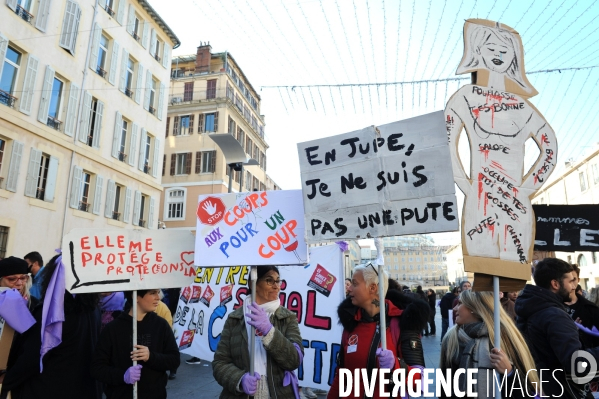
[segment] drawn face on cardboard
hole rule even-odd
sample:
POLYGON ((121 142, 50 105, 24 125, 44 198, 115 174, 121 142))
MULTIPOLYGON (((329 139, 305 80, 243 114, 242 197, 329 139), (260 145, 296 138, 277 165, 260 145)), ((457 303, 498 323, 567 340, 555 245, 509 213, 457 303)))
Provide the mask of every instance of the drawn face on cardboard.
POLYGON ((281 287, 280 276, 276 271, 272 270, 267 273, 261 278, 256 281, 256 302, 260 305, 278 299, 281 287))
POLYGON ((477 49, 480 55, 486 68, 494 72, 501 73, 505 73, 513 62, 515 57, 515 53, 513 45, 493 32, 491 32, 482 45, 477 49))

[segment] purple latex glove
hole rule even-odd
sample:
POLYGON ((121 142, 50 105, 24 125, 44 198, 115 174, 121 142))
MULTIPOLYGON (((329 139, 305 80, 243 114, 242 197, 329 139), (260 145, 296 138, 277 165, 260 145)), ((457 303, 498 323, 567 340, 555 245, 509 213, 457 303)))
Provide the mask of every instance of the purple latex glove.
POLYGON ((126 372, 125 371, 124 379, 125 383, 129 384, 133 384, 139 381, 141 377, 141 373, 142 365, 136 365, 128 368, 126 372))
POLYGON ((250 310, 250 313, 246 314, 246 322, 250 325, 256 328, 257 331, 263 336, 267 335, 271 328, 273 327, 266 312, 255 302, 248 306, 248 310, 250 310))
POLYGON ((392 369, 395 365, 395 357, 392 351, 390 350, 386 350, 381 348, 377 348, 376 355, 379 359, 379 367, 385 369, 392 369))
POLYGON ((254 376, 252 376, 248 373, 246 373, 242 376, 241 383, 242 390, 248 395, 253 395, 256 393, 257 387, 257 381, 261 379, 259 373, 255 372, 254 371, 254 376))
POLYGON ((590 329, 586 327, 579 323, 575 322, 576 327, 581 330, 587 334, 599 337, 599 330, 594 326, 590 329))

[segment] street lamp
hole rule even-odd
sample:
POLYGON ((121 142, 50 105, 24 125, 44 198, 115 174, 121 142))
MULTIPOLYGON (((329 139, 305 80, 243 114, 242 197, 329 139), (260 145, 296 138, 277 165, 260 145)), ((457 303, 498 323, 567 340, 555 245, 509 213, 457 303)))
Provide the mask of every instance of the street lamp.
POLYGON ((229 133, 222 134, 214 133, 208 135, 217 145, 222 151, 229 168, 229 173, 228 192, 232 193, 232 182, 233 170, 240 172, 240 182, 239 191, 242 192, 243 182, 243 171, 244 165, 259 165, 258 161, 252 158, 248 157, 243 147, 233 135, 229 133))

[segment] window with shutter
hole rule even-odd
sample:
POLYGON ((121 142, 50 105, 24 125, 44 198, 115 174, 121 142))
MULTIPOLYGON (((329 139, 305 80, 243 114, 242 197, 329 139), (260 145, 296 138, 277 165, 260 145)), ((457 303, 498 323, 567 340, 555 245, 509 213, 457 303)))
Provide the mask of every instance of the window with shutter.
POLYGON ((50 106, 50 102, 52 95, 52 88, 54 80, 55 73, 53 69, 48 65, 45 71, 44 80, 42 88, 40 105, 38 115, 38 121, 46 125, 48 118, 48 114, 50 106))
POLYGON ((145 128, 141 128, 139 154, 138 165, 138 169, 145 172, 148 161, 146 156, 149 156, 149 146, 147 133, 145 128))
POLYGON ((50 10, 51 0, 39 0, 39 4, 36 19, 35 27, 42 32, 46 32, 47 24, 50 10))
POLYGON ((165 68, 169 68, 170 66, 170 56, 171 46, 165 42, 163 47, 162 66, 165 68))
POLYGON ((218 127, 219 113, 218 111, 214 113, 214 132, 218 132, 218 127))
POLYGON ((207 80, 207 84, 206 99, 212 99, 216 98, 216 86, 217 80, 215 79, 210 79, 212 80, 207 80))
POLYGON ((165 176, 166 160, 166 154, 163 154, 163 159, 162 172, 162 176, 165 176))
POLYGON ((190 173, 191 175, 192 156, 192 153, 191 152, 184 154, 185 156, 185 174, 189 175, 190 173))
POLYGON ((159 161, 160 160, 159 155, 161 143, 160 139, 154 138, 154 142, 152 158, 152 168, 151 172, 152 176, 156 178, 158 177, 159 161))
POLYGON ((111 155, 115 158, 119 159, 119 156, 121 144, 122 129, 123 121, 121 113, 118 110, 116 113, 114 127, 113 139, 111 155))
POLYGON ((92 213, 96 215, 100 215, 101 209, 101 202, 103 183, 103 177, 96 174, 95 181, 96 179, 94 193, 94 197, 92 213))
POLYGON ((119 64, 118 63, 118 58, 120 46, 117 42, 113 40, 112 44, 112 48, 110 64, 109 75, 108 80, 111 85, 116 85, 117 72, 119 64))
POLYGON ((166 137, 168 137, 169 133, 170 121, 170 117, 167 117, 166 122, 165 138, 166 137))
POLYGON ((25 196, 36 198, 37 196, 37 184, 38 178, 40 174, 40 168, 42 157, 42 151, 32 147, 30 151, 30 156, 26 180, 25 192, 25 196))
POLYGON ((155 199, 151 196, 149 200, 148 219, 147 228, 150 229, 154 229, 154 223, 155 203, 155 199))
POLYGON ((38 182, 38 187, 42 189, 43 195, 43 200, 47 202, 53 202, 55 192, 56 182, 58 170, 58 158, 50 155, 49 159, 47 171, 45 181, 40 179, 38 182))
POLYGON ((198 121, 198 133, 203 133, 205 132, 204 127, 205 129, 204 122, 204 114, 199 114, 198 121))
POLYGON ((73 173, 71 185, 70 207, 73 208, 78 209, 79 205, 81 189, 81 185, 83 172, 82 168, 75 165, 73 168, 73 173))
POLYGON ((160 82, 159 87, 158 95, 157 110, 156 115, 158 119, 158 120, 162 120, 164 111, 164 96, 166 92, 164 84, 160 82))
POLYGON ((194 82, 188 82, 184 84, 184 94, 183 101, 191 101, 193 100, 193 96, 194 82))
POLYGON ((71 0, 67 0, 60 38, 59 45, 73 55, 74 55, 76 46, 76 41, 78 33, 78 27, 81 14, 81 10, 78 4, 71 0))
POLYGON ((170 174, 172 176, 174 176, 175 175, 177 158, 177 154, 171 154, 170 174))
POLYGON ((141 192, 136 190, 134 196, 133 217, 132 224, 137 226, 138 224, 139 226, 140 218, 140 212, 142 196, 141 192))
POLYGON ((178 136, 179 134, 179 128, 180 118, 179 116, 175 116, 174 119, 173 127, 173 131, 172 135, 174 136, 178 136))
POLYGON ((196 152, 196 157, 195 172, 196 174, 200 174, 201 172, 201 167, 202 153, 203 152, 200 151, 196 152))
POLYGON ((69 102, 68 101, 67 113, 65 123, 64 133, 71 137, 74 135, 76 128, 76 122, 75 124, 78 103, 80 90, 78 86, 74 83, 70 83, 69 102))
POLYGON ((129 161, 129 165, 134 166, 135 166, 136 155, 138 151, 138 131, 139 129, 137 124, 133 122, 131 132, 131 137, 129 147, 129 152, 128 157, 129 161))
POLYGON ((210 171, 212 173, 214 173, 216 168, 216 153, 218 153, 214 150, 209 152, 211 153, 211 158, 210 171))
POLYGON ((193 133, 194 121, 194 116, 193 114, 189 116, 189 134, 191 134, 193 133))
MULTIPOLYGON (((32 107, 32 102, 39 61, 35 56, 29 55, 28 60, 23 86, 23 90, 21 96, 19 110, 26 115, 30 115, 32 107)), ((0 62, 4 62, 1 59, 0 62)))
POLYGON ((129 223, 130 217, 130 213, 132 197, 132 189, 130 188, 126 188, 125 201, 123 209, 123 217, 122 221, 126 223, 129 223))
MULTIPOLYGON (((114 219, 113 214, 115 208, 115 204, 116 198, 116 184, 113 180, 109 179, 107 185, 107 191, 105 208, 105 212, 104 216, 107 218, 118 220, 118 217, 114 219)), ((116 206, 117 210, 116 213, 118 213, 118 205, 116 206)))

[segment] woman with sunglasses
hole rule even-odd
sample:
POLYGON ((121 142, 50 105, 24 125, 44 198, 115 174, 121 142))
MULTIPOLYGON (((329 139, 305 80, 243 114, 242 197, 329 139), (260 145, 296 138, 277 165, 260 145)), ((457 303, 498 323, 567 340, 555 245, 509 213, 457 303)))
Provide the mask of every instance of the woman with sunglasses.
MULTIPOLYGON (((523 337, 508 314, 500 307, 500 324, 501 334, 500 349, 492 347, 495 335, 494 326, 494 299, 491 292, 476 292, 468 290, 461 292, 456 310, 456 325, 448 331, 442 342, 439 370, 451 370, 452 379, 458 370, 477 369, 475 395, 480 398, 494 398, 499 396, 494 384, 494 378, 504 385, 500 397, 507 398, 516 398, 535 397, 538 393, 536 387, 540 386, 534 360, 523 337), (494 377, 494 371, 499 375, 494 377)), ((452 393, 457 388, 464 393, 468 383, 466 377, 460 377, 457 387, 452 385, 452 393)), ((441 394, 440 398, 448 397, 441 394)))
POLYGON ((303 358, 302 340, 296 314, 281 306, 279 296, 281 281, 278 268, 274 266, 257 266, 256 300, 253 304, 249 295, 245 298, 243 305, 229 315, 222 332, 212 365, 214 378, 223 388, 220 398, 236 398, 244 394, 254 396, 255 399, 282 398, 299 398, 296 376, 292 372, 299 367, 303 358), (255 340, 254 375, 250 375, 250 340, 251 326, 256 327, 255 340))
MULTIPOLYGON (((385 298, 384 305, 379 302, 378 270, 371 264, 355 267, 348 297, 338 307, 339 319, 344 328, 341 340, 341 346, 335 377, 327 398, 334 399, 339 398, 339 377, 338 372, 339 368, 349 369, 353 376, 355 369, 368 369, 368 375, 372 375, 371 371, 376 368, 394 370, 404 368, 407 375, 409 369, 425 367, 420 334, 427 324, 429 308, 425 301, 410 297, 394 289, 388 290, 388 274, 382 269, 385 298), (381 349, 380 311, 385 311, 386 319, 386 327, 387 349, 381 349)), ((359 386, 358 395, 353 397, 355 390, 351 391, 349 398, 360 398, 364 396, 363 386, 359 386)), ((380 389, 377 383, 374 388, 374 398, 380 398, 380 389)), ((387 393, 391 393, 394 385, 390 383, 388 387, 383 387, 387 393)))

